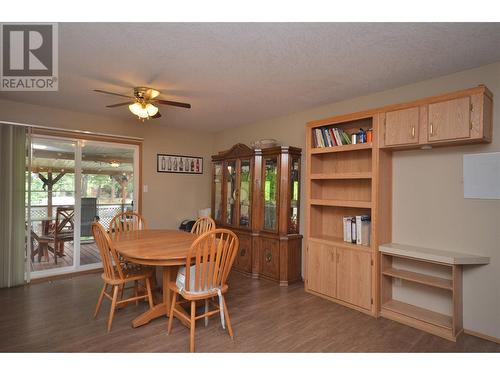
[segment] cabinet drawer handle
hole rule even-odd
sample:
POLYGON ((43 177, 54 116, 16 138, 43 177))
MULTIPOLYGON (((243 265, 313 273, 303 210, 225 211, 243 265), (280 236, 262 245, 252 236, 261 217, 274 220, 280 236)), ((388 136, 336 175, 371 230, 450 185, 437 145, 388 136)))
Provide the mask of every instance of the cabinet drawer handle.
POLYGON ((433 136, 434 134, 434 128, 432 123, 430 123, 430 135, 433 136))
POLYGON ((416 127, 412 126, 411 133, 411 138, 415 138, 415 128, 416 127))
POLYGON ((245 256, 246 252, 246 249, 244 248, 243 247, 240 251, 240 256, 243 256, 241 257, 245 256))
POLYGON ((272 253, 269 251, 267 251, 265 257, 266 262, 269 263, 272 261, 272 253))

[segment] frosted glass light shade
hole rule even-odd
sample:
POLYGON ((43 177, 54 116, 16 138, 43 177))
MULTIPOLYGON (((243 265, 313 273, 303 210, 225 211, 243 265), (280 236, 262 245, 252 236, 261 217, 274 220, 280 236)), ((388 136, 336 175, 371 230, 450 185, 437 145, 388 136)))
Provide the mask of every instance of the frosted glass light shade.
POLYGON ((142 104, 138 102, 137 102, 130 105, 129 106, 129 110, 135 115, 143 119, 151 117, 157 114, 158 112, 158 108, 150 103, 146 104, 142 104))
POLYGON ((145 108, 149 116, 150 118, 158 113, 158 107, 157 107, 152 104, 148 103, 145 108))

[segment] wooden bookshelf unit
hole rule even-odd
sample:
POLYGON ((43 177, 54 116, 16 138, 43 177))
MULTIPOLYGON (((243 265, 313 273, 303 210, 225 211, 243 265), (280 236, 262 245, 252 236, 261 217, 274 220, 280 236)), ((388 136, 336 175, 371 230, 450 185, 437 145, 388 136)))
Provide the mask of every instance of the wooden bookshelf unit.
POLYGON ((305 262, 304 278, 306 291, 377 317, 381 312, 386 317, 406 323, 453 340, 460 331, 457 313, 447 315, 391 298, 387 288, 380 288, 381 281, 387 287, 387 280, 398 279, 435 289, 456 296, 460 265, 446 266, 448 274, 446 278, 386 266, 381 273, 379 245, 392 242, 392 153, 400 150, 453 145, 492 142, 492 93, 483 85, 472 88, 404 103, 395 104, 360 112, 311 121, 306 124, 306 137, 305 262), (370 244, 366 246, 343 242, 343 216, 371 215, 371 233, 370 244), (372 129, 372 142, 353 144, 338 145, 337 134, 331 127, 351 135, 361 129, 372 129), (336 140, 328 139, 329 133, 336 140))
POLYGON ((315 294, 375 316, 378 314, 378 243, 390 241, 391 177, 391 154, 378 148, 379 115, 343 117, 338 122, 335 118, 308 124, 307 131, 306 215, 306 235, 307 241, 305 265, 305 287, 308 292, 315 294), (361 129, 372 129, 372 142, 320 148, 313 147, 313 130, 319 127, 333 127, 341 129, 350 134, 361 129), (367 215, 371 216, 371 241, 369 246, 343 242, 343 216, 367 215), (389 189, 380 190, 381 179, 389 189))

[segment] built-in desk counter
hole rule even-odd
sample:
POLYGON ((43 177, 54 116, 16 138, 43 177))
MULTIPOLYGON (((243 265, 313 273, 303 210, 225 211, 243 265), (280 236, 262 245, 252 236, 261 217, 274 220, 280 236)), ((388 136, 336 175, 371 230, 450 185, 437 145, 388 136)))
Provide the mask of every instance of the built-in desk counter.
POLYGON ((482 256, 394 243, 379 245, 381 256, 381 312, 382 316, 445 338, 454 341, 463 330, 462 303, 462 266, 467 265, 481 265, 489 263, 490 258, 482 256), (450 315, 444 314, 401 301, 393 299, 392 286, 393 278, 430 287, 430 290, 446 290, 450 295, 452 306, 452 311, 450 315), (434 265, 440 271, 439 275, 425 273, 400 267, 395 264, 397 259, 403 259, 410 260, 425 269, 430 265, 434 265))
POLYGON ((488 264, 491 258, 472 254, 467 254, 443 250, 420 247, 409 245, 394 243, 379 245, 379 251, 385 254, 415 259, 430 262, 440 263, 452 265, 463 265, 484 264, 488 264))

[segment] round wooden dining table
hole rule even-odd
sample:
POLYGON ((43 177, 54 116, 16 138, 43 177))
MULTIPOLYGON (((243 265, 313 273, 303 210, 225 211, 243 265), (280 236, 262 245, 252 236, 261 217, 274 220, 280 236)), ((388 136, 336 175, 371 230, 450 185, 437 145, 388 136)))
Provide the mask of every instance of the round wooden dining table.
POLYGON ((111 239, 116 249, 127 261, 142 265, 153 266, 161 266, 163 274, 163 297, 162 302, 135 318, 132 323, 134 328, 149 323, 151 320, 161 316, 167 316, 170 310, 171 300, 171 294, 167 284, 171 281, 175 281, 177 273, 177 268, 181 265, 185 265, 188 250, 198 235, 187 232, 175 230, 138 230, 134 231, 116 233, 111 235, 111 239))

